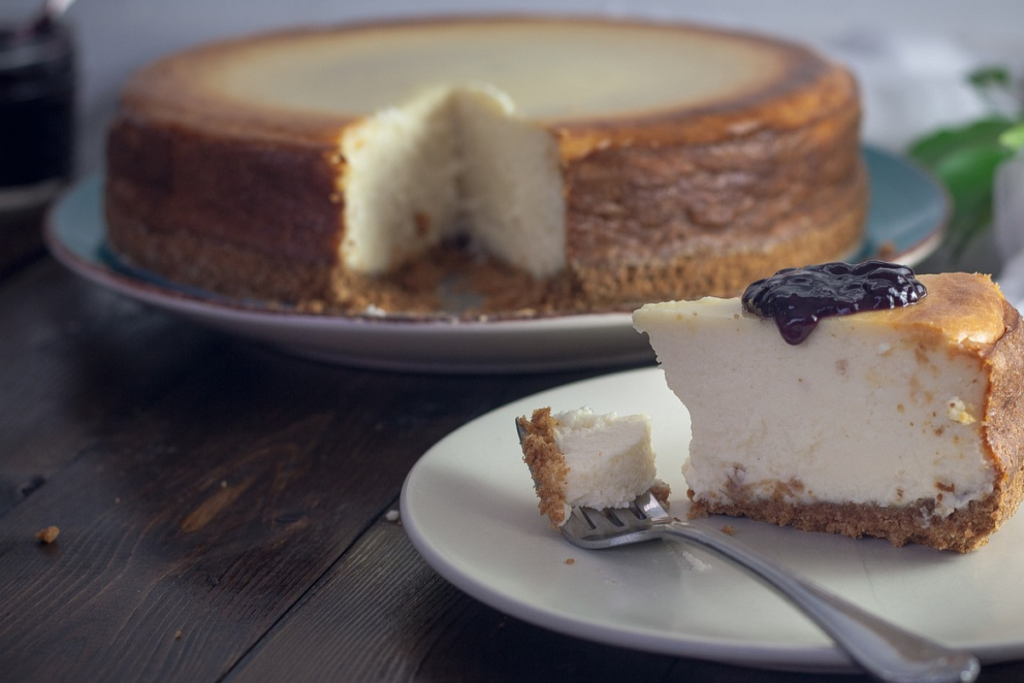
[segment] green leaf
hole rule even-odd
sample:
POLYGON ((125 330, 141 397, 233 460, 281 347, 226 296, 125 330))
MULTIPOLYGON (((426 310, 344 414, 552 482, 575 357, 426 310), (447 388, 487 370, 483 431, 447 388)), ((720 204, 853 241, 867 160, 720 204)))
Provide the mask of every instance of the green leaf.
POLYGON ((949 190, 953 203, 953 212, 950 223, 950 236, 955 254, 960 254, 972 238, 988 226, 992 219, 992 186, 995 172, 1000 163, 1011 156, 1011 152, 1001 145, 981 145, 961 149, 947 155, 934 169, 949 190))
POLYGON ((1014 129, 1014 121, 1000 117, 992 117, 963 127, 940 130, 915 142, 908 151, 908 155, 933 173, 946 187, 952 199, 953 209, 947 232, 947 239, 952 246, 954 255, 959 256, 973 238, 992 223, 992 186, 996 167, 1014 153, 1002 143, 1003 136, 1014 129))
POLYGON ((999 144, 991 144, 963 148, 954 151, 944 157, 933 169, 947 185, 954 196, 963 194, 970 195, 985 194, 990 192, 995 168, 1005 159, 1011 156, 1011 152, 999 144))
POLYGON ((1013 151, 1024 149, 1024 122, 1006 130, 999 136, 999 143, 1013 151))
POLYGON ((933 168, 947 156, 964 148, 978 145, 997 144, 1000 135, 1015 122, 1003 117, 993 117, 980 120, 964 127, 943 129, 924 137, 913 143, 908 152, 910 157, 928 168, 933 168))

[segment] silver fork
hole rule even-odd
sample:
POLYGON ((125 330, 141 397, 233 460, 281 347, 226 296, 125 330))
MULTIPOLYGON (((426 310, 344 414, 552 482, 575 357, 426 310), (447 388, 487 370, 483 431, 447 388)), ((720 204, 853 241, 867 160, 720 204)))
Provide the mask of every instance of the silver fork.
POLYGON ((980 668, 978 660, 969 653, 951 649, 907 631, 861 609, 795 572, 760 555, 724 533, 672 518, 651 493, 647 492, 639 496, 628 508, 600 510, 582 507, 575 508, 561 530, 563 536, 574 545, 588 549, 599 549, 635 543, 658 538, 679 537, 701 545, 723 556, 756 575, 806 614, 856 662, 878 679, 895 683, 969 683, 977 678, 980 668))

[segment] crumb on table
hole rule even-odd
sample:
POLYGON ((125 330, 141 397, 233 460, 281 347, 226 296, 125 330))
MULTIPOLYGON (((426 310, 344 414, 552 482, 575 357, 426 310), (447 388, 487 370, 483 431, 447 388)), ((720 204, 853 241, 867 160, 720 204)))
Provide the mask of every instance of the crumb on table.
POLYGON ((51 525, 42 529, 35 534, 36 540, 44 544, 51 544, 56 540, 60 532, 59 528, 51 525))
POLYGON ((735 534, 735 527, 731 525, 726 525, 721 528, 722 532, 726 534, 731 536, 735 534))

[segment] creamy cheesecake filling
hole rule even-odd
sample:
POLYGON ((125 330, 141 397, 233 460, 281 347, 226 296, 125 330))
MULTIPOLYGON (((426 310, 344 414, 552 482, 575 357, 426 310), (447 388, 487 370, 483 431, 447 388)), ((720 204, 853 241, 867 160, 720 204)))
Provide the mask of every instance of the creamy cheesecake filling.
POLYGON ((671 487, 656 478, 655 454, 652 447, 650 418, 645 415, 618 416, 614 413, 599 415, 585 407, 552 415, 550 406, 534 410, 530 419, 524 416, 517 419, 517 428, 525 462, 529 469, 539 501, 540 512, 548 517, 553 528, 563 525, 569 518, 573 507, 608 508, 622 508, 627 506, 639 495, 649 491, 667 507, 671 487))
POLYGON ((557 144, 548 131, 517 116, 511 99, 491 86, 436 87, 403 106, 386 109, 346 129, 340 144, 346 166, 337 191, 345 198, 342 261, 351 272, 375 275, 385 273, 439 242, 460 233, 482 250, 539 278, 556 274, 566 265, 565 207, 557 144))
POLYGON ((460 210, 468 233, 489 253, 540 278, 553 275, 565 267, 566 257, 564 180, 559 165, 559 154, 556 142, 550 132, 519 117, 511 100, 493 87, 478 87, 456 91, 455 108, 461 155, 460 210))
POLYGON ((620 417, 613 413, 598 415, 586 408, 553 415, 555 421, 554 438, 568 468, 565 490, 566 504, 571 507, 580 506, 600 508, 621 507, 652 487, 656 476, 655 456, 652 448, 650 419, 644 415, 633 415, 620 417))
POLYGON ((784 342, 772 321, 744 312, 738 299, 710 299, 649 305, 634 314, 635 327, 648 333, 671 388, 691 412, 692 440, 683 472, 695 498, 727 503, 776 498, 802 506, 819 502, 920 508, 923 515, 945 517, 992 493, 995 473, 982 445, 987 381, 976 356, 955 353, 956 345, 924 330, 899 330, 881 314, 871 313, 821 320, 815 333, 797 347, 784 342))
POLYGON ((457 183, 459 172, 455 123, 451 114, 451 92, 439 89, 427 93, 402 107, 388 108, 346 129, 341 141, 341 153, 346 162, 338 193, 344 200, 344 233, 341 249, 343 263, 353 272, 368 274, 383 273, 442 240, 453 232, 458 209, 457 183))

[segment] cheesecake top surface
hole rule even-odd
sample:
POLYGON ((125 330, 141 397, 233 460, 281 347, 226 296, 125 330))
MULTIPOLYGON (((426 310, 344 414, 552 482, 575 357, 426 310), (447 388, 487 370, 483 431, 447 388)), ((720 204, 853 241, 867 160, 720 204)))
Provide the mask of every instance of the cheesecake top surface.
POLYGON ((256 129, 269 136, 304 127, 307 136, 337 136, 338 124, 407 102, 428 87, 488 83, 509 94, 520 115, 552 126, 593 128, 642 120, 648 125, 686 115, 744 113, 728 125, 757 128, 761 122, 749 120, 750 108, 771 101, 775 119, 795 126, 817 114, 805 99, 847 101, 855 89, 846 72, 806 49, 783 41, 682 25, 634 23, 589 19, 497 17, 419 20, 272 33, 201 46, 155 62, 130 77, 122 96, 123 109, 134 114, 225 132, 256 129))
POLYGON ((1005 300, 1000 291, 988 275, 965 273, 946 273, 934 275, 919 275, 918 279, 927 287, 928 294, 916 304, 887 311, 869 311, 857 314, 865 316, 865 322, 886 322, 892 326, 930 330, 940 333, 954 343, 983 348, 992 345, 1003 336, 1007 328, 1005 300))
MULTIPOLYGON (((1016 315, 1006 302, 1000 290, 988 275, 965 273, 918 274, 918 278, 927 289, 927 295, 913 305, 878 311, 863 311, 844 316, 823 318, 820 323, 822 329, 847 323, 859 326, 884 327, 925 338, 939 339, 982 354, 1000 340, 1013 322, 1007 317, 1016 315)), ((709 297, 697 301, 647 305, 633 315, 639 329, 643 329, 685 314, 729 318, 740 316, 765 320, 743 310, 739 299, 718 299, 709 297)))

